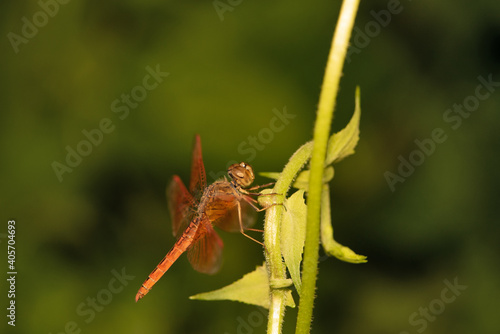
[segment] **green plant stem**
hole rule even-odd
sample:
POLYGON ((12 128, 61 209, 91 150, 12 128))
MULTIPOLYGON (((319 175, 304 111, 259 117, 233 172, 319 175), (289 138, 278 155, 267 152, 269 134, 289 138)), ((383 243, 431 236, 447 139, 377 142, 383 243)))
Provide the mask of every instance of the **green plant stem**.
POLYGON ((311 160, 308 197, 307 201, 308 209, 307 216, 306 239, 304 250, 302 286, 302 292, 300 296, 299 308, 296 329, 296 333, 301 334, 309 333, 311 325, 317 275, 319 243, 321 198, 323 172, 327 145, 333 113, 344 61, 359 2, 359 0, 344 0, 341 9, 334 35, 330 52, 328 59, 321 91, 313 137, 313 150, 311 160))
MULTIPOLYGON (((284 288, 275 288, 272 283, 274 282, 286 279, 286 268, 282 259, 280 234, 282 217, 284 208, 283 205, 274 205, 266 211, 266 217, 264 229, 264 239, 266 251, 266 266, 268 271, 271 291, 267 333, 277 334, 281 333, 282 325, 284 317, 286 297, 284 288)), ((310 158, 312 150, 312 142, 308 142, 298 149, 291 158, 283 170, 273 189, 273 193, 282 195, 280 200, 284 199, 287 192, 296 176, 303 166, 310 158)))

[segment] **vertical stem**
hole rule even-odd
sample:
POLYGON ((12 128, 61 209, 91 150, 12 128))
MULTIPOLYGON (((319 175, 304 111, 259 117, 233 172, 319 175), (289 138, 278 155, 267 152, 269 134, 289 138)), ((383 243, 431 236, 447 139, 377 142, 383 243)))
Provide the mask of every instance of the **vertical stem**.
POLYGON ((320 218, 320 209, 323 173, 327 143, 337 94, 344 61, 358 5, 360 0, 344 0, 341 9, 326 67, 318 108, 313 139, 314 144, 312 153, 309 183, 306 240, 304 251, 302 290, 300 298, 296 332, 300 334, 309 333, 311 324, 316 284, 319 244, 320 218))
MULTIPOLYGON (((284 208, 283 205, 275 205, 266 210, 266 217, 264 229, 264 239, 266 251, 266 265, 268 272, 270 282, 282 280, 286 279, 286 268, 282 259, 280 234, 282 217, 284 208)), ((276 183, 273 192, 277 194, 283 194, 280 197, 284 198, 294 179, 305 163, 309 160, 312 150, 312 142, 308 142, 299 148, 290 159, 276 183)), ((270 283, 271 295, 271 299, 269 313, 267 334, 277 334, 281 333, 282 326, 285 310, 286 289, 275 288, 270 283)))
MULTIPOLYGON (((281 258, 281 241, 280 237, 281 219, 283 212, 283 205, 274 205, 266 211, 266 220, 264 230, 264 238, 266 253, 266 265, 269 277, 269 282, 278 279, 286 279, 286 274, 285 267, 281 258)), ((271 284, 271 289, 270 304, 268 320, 268 334, 278 334, 281 332, 285 309, 286 296, 284 289, 273 289, 271 284)))

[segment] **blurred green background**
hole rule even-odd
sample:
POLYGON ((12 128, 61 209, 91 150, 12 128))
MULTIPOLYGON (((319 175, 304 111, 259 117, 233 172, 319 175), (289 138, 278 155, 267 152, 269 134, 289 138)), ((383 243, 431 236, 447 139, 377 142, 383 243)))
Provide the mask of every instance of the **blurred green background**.
MULTIPOLYGON (((145 298, 136 304, 133 299, 140 285, 173 244, 164 191, 173 173, 188 182, 193 134, 200 133, 209 182, 233 161, 248 160, 256 171, 280 171, 296 148, 311 138, 324 67, 340 5, 337 0, 306 3, 220 0, 223 13, 218 13, 212 1, 69 1, 65 3, 43 1, 2 2, 0 13, 2 35, 0 93, 0 200, 3 227, 0 232, 4 278, 7 272, 7 220, 16 219, 17 279, 16 285, 17 327, 6 326, 6 280, 2 279, 2 333, 152 333, 265 333, 264 317, 257 307, 237 303, 190 301, 187 296, 225 286, 263 262, 262 249, 239 234, 220 233, 225 243, 225 263, 220 273, 211 277, 193 271, 184 255, 145 298), (58 177, 53 162, 65 164, 68 148, 90 153, 58 177), (86 148, 84 130, 94 134, 104 121, 107 133, 93 137, 96 144, 86 148), (170 75, 145 82, 151 90, 143 89, 148 66, 170 75), (273 121, 277 111, 283 115, 285 109, 289 116, 284 123, 273 121), (125 272, 122 283, 112 278, 125 272)), ((332 186, 332 212, 336 240, 369 257, 369 263, 355 266, 332 259, 321 261, 312 333, 496 333, 500 332, 499 213, 500 202, 498 169, 500 86, 480 87, 479 77, 500 82, 500 2, 485 0, 463 3, 452 1, 377 1, 362 1, 342 82, 332 131, 343 128, 353 112, 355 86, 360 84, 362 101, 361 138, 355 155, 338 164, 332 186), (386 172, 397 174, 402 161, 411 159, 419 165, 390 187, 386 172), (442 129, 447 139, 442 143, 429 143, 435 129, 442 129), (446 110, 465 103, 468 110, 461 114, 446 110), (428 155, 421 152, 415 141, 427 143, 428 155), (454 294, 447 286, 456 282, 461 286, 454 294)), ((294 332, 296 310, 287 311, 284 333, 294 332)))

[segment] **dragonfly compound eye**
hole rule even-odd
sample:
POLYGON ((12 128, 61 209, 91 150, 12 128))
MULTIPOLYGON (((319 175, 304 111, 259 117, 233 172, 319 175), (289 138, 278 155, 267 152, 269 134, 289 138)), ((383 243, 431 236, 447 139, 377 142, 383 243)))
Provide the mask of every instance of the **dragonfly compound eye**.
POLYGON ((228 175, 238 184, 243 187, 247 187, 254 181, 255 177, 251 166, 243 162, 231 165, 228 170, 228 175))

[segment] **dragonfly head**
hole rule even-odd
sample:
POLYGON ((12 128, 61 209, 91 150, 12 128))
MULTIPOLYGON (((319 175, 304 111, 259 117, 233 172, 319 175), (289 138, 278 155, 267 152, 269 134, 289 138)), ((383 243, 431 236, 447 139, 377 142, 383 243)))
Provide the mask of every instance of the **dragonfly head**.
POLYGON ((253 170, 251 166, 244 162, 240 162, 242 163, 238 163, 231 165, 228 169, 228 174, 231 178, 234 184, 241 187, 245 188, 252 184, 255 178, 253 170))

